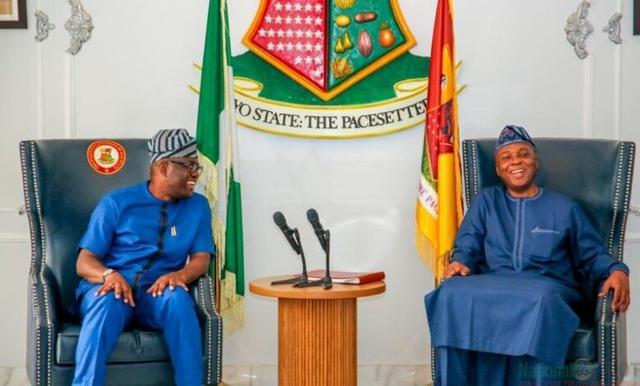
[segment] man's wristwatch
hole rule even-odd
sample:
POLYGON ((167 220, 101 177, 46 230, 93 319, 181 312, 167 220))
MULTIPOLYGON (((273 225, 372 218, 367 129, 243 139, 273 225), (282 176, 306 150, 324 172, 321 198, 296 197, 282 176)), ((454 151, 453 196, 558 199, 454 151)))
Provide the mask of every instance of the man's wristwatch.
POLYGON ((109 268, 102 273, 102 282, 103 284, 106 280, 106 277, 115 271, 113 270, 115 269, 109 268))

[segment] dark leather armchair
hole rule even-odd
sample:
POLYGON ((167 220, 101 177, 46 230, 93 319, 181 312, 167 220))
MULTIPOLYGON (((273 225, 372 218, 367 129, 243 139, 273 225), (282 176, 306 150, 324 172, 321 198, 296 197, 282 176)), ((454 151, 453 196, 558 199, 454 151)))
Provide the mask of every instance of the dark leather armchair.
MULTIPOLYGON (((114 175, 102 175, 92 169, 87 160, 87 150, 93 140, 52 140, 24 141, 20 143, 20 151, 25 201, 30 226, 31 258, 29 281, 27 372, 32 385, 70 385, 73 377, 75 361, 75 350, 79 332, 79 321, 71 312, 79 279, 75 271, 77 244, 86 227, 91 213, 102 195, 112 190, 148 179, 149 161, 145 139, 130 139, 116 140, 126 150, 126 161, 122 170, 114 175)), ((122 333, 108 361, 106 376, 106 385, 173 385, 173 370, 161 332, 133 328, 122 333)), ((205 276, 193 283, 190 291, 196 302, 203 335, 204 382, 208 385, 217 385, 221 379, 222 341, 222 322, 214 304, 214 287, 210 277, 205 276)))
MULTIPOLYGON (((624 237, 630 197, 635 151, 635 143, 610 140, 555 139, 535 139, 539 159, 538 184, 571 197, 581 205, 607 245, 609 251, 614 258, 623 260, 624 237)), ((626 327, 625 316, 611 311, 612 294, 603 299, 598 299, 596 294, 602 283, 595 283, 588 277, 581 279, 581 288, 592 302, 589 312, 582 317, 582 322, 571 343, 565 370, 557 372, 562 381, 584 381, 590 384, 615 385, 622 381, 627 366, 626 345, 626 327)), ((464 167, 463 171, 467 204, 471 205, 476 196, 482 188, 502 183, 496 174, 494 159, 495 139, 463 140, 462 148, 464 167)))

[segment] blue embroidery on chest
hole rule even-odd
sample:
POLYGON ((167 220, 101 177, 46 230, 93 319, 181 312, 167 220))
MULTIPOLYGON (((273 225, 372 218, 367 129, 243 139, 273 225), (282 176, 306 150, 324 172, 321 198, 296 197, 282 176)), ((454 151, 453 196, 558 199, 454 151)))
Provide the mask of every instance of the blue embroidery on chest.
POLYGON ((539 233, 556 234, 560 234, 560 232, 556 230, 551 229, 547 229, 541 228, 538 226, 535 227, 535 228, 531 230, 531 233, 539 233))

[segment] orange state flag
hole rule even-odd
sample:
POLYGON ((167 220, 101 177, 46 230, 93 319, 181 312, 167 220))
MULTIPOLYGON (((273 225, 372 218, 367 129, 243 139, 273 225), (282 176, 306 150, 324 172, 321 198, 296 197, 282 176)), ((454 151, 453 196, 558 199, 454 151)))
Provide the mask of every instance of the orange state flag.
POLYGON ((438 0, 432 41, 428 83, 427 112, 416 213, 417 239, 417 250, 422 259, 431 267, 437 282, 443 278, 444 268, 448 262, 457 230, 463 216, 462 199, 462 189, 459 152, 458 108, 456 95, 455 58, 452 0, 438 0))

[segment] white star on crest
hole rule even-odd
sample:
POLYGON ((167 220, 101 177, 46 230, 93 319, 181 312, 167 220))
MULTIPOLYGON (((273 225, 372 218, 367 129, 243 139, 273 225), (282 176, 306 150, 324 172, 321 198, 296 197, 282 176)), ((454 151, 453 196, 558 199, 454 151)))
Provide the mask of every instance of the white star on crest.
POLYGON ((290 16, 286 16, 285 21, 286 24, 291 24, 292 20, 293 20, 290 16))
POLYGON ((297 16, 294 18, 295 24, 301 24, 302 20, 303 19, 299 16, 297 16))
POLYGON ((297 3, 294 5, 295 11, 301 11, 302 9, 302 5, 298 3, 297 3))
POLYGON ((258 30, 258 34, 261 38, 262 37, 266 36, 266 32, 265 30, 261 28, 261 29, 258 30))
POLYGON ((292 7, 291 3, 285 3, 285 10, 287 11, 291 11, 292 7))
POLYGON ((280 38, 284 37, 285 33, 285 31, 280 29, 278 29, 277 32, 277 36, 280 38))
POLYGON ((316 4, 315 7, 315 11, 317 12, 321 12, 322 10, 322 5, 320 4, 316 4))
POLYGON ((280 42, 280 43, 277 44, 277 50, 281 51, 284 50, 284 44, 280 42))
POLYGON ((274 37, 275 35, 275 31, 273 29, 269 29, 267 32, 268 37, 274 37))
POLYGON ((288 29, 286 32, 286 37, 290 38, 293 37, 294 33, 295 32, 291 29, 288 29))
POLYGON ((275 46, 272 42, 269 42, 267 45, 267 49, 271 51, 273 51, 275 46))
POLYGON ((294 45, 290 42, 289 41, 286 45, 287 52, 288 51, 292 51, 294 47, 294 45))
POLYGON ((303 57, 297 56, 294 60, 294 64, 297 65, 302 64, 303 59, 301 58, 303 57))
POLYGON ((323 23, 322 18, 318 17, 316 17, 315 20, 315 24, 318 25, 322 25, 323 23))
POLYGON ((322 56, 318 56, 314 58, 314 63, 319 65, 322 64, 322 60, 323 60, 322 56))
POLYGON ((305 56, 305 64, 312 64, 313 60, 311 57, 307 56, 306 58, 305 56))
POLYGON ((306 43, 305 47, 306 49, 306 51, 312 51, 313 49, 313 45, 310 43, 306 43))
POLYGON ((317 43, 314 47, 315 51, 321 51, 322 49, 322 45, 318 43, 318 45, 317 43))
POLYGON ((298 51, 302 51, 304 47, 299 41, 295 46, 298 51))
POLYGON ((275 24, 281 24, 282 22, 282 18, 281 16, 277 16, 275 19, 275 24))
POLYGON ((278 2, 276 4, 275 2, 275 6, 274 4, 276 10, 281 11, 282 9, 282 4, 278 2))
POLYGON ((311 12, 313 8, 311 4, 309 3, 308 2, 305 6, 305 12, 311 12))
POLYGON ((312 38, 313 36, 313 31, 311 30, 306 30, 305 33, 305 37, 308 38, 312 38))
POLYGON ((310 16, 307 16, 305 19, 305 24, 309 24, 308 25, 312 24, 313 20, 310 16))
POLYGON ((266 23, 271 23, 272 21, 272 17, 270 15, 266 15, 264 19, 266 23))
POLYGON ((316 30, 314 34, 316 38, 322 38, 323 36, 323 35, 322 31, 318 30, 317 32, 316 30))
POLYGON ((300 29, 299 29, 295 31, 297 39, 298 38, 302 38, 304 34, 304 31, 300 29))

